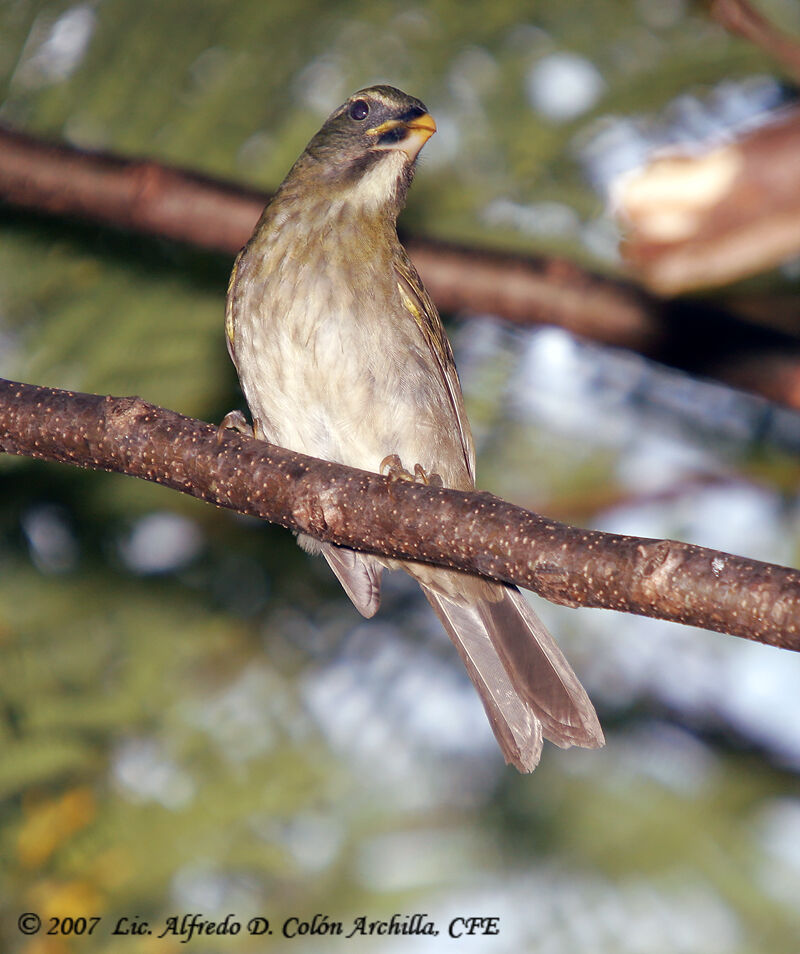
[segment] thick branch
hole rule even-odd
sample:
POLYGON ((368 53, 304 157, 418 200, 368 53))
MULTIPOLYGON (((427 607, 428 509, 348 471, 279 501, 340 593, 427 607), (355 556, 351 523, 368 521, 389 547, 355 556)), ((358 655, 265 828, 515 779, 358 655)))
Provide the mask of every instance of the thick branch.
POLYGON ((421 560, 524 586, 557 603, 608 608, 692 624, 800 651, 800 572, 682 543, 589 531, 557 523, 483 493, 468 493, 389 480, 381 476, 310 458, 230 432, 219 436, 217 428, 133 398, 103 397, 0 381, 0 451, 132 475, 161 484, 227 508, 257 516, 338 544, 398 558, 421 560))

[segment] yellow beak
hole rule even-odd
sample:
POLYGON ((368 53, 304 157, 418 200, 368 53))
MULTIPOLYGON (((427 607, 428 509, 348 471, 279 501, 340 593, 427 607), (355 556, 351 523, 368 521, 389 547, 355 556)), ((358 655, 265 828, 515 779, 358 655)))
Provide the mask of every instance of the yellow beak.
POLYGON ((378 138, 385 133, 401 127, 408 132, 404 137, 386 148, 399 149, 405 152, 411 160, 415 159, 421 149, 437 129, 435 121, 428 112, 422 115, 409 120, 389 120, 369 131, 378 138))
POLYGON ((428 112, 422 115, 405 123, 407 128, 416 132, 420 135, 424 135, 424 142, 428 140, 437 130, 436 122, 428 112))

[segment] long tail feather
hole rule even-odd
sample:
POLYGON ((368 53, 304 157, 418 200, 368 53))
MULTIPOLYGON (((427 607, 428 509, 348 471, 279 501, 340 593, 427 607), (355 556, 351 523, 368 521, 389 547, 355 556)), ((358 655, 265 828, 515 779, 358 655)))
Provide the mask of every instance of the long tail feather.
POLYGON ((596 749, 604 744, 604 737, 592 703, 552 637, 516 588, 471 581, 461 578, 457 599, 431 586, 422 585, 423 591, 458 649, 481 698, 506 759, 525 771, 531 771, 539 761, 542 735, 563 748, 575 745, 596 749))
POLYGON ((574 745, 590 748, 601 747, 605 741, 594 707, 574 672, 553 638, 533 611, 524 596, 515 587, 497 586, 503 597, 496 602, 480 601, 478 607, 492 642, 514 687, 528 703, 541 721, 545 738, 564 748, 574 745))
POLYGON ((542 724, 530 707, 525 703, 513 686, 490 639, 477 606, 473 604, 458 604, 442 594, 423 585, 422 590, 433 608, 460 654, 469 675, 481 699, 493 730, 507 763, 515 765, 521 772, 531 772, 539 762, 542 748, 542 724))

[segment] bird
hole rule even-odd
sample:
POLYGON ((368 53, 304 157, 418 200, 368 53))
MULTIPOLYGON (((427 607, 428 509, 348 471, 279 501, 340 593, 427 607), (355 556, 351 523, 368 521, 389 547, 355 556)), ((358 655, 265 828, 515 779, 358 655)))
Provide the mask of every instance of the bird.
MULTIPOLYGON (((389 476, 464 490, 475 488, 475 451, 452 350, 435 306, 398 237, 396 223, 411 184, 420 151, 437 127, 422 101, 388 84, 359 89, 330 115, 286 175, 235 261, 228 288, 225 323, 226 343, 251 415, 253 436, 297 452, 389 476)), ((368 619, 379 609, 382 569, 404 569, 420 587, 454 644, 479 695, 505 760, 522 772, 531 772, 540 760, 543 736, 559 746, 601 747, 605 740, 592 703, 558 646, 517 588, 458 571, 358 552, 299 534, 298 541, 307 552, 322 553, 357 610, 368 619)), ((248 427, 240 411, 232 426, 248 427)))

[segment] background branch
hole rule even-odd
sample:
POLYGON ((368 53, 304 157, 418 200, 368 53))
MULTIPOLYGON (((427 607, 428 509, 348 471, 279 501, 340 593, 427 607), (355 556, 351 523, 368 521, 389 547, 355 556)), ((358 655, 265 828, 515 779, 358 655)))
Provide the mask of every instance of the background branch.
POLYGON ((721 146, 717 143, 698 155, 678 152, 657 156, 618 188, 617 207, 629 228, 623 251, 628 262, 651 289, 664 295, 724 285, 778 265, 800 253, 800 110, 788 110, 769 123, 721 146))
POLYGON ((746 39, 772 56, 790 72, 796 81, 800 81, 800 43, 794 38, 785 35, 778 30, 749 3, 744 0, 712 0, 710 8, 711 15, 728 30, 746 39))
MULTIPOLYGON (((106 153, 84 151, 63 143, 50 142, 0 126, 0 199, 19 208, 78 218, 187 243, 203 249, 235 255, 246 242, 271 194, 218 180, 146 159, 129 159, 106 153)), ((545 322, 559 324, 571 331, 611 344, 647 351, 654 349, 661 334, 659 303, 629 284, 594 274, 567 261, 538 256, 522 256, 467 249, 430 240, 406 237, 405 244, 441 310, 487 311, 517 323, 545 322)))
POLYGON ((554 522, 485 493, 468 493, 388 480, 381 476, 300 455, 172 412, 134 398, 115 398, 69 392, 0 380, 0 448, 4 452, 128 474, 161 484, 195 497, 342 545, 394 557, 429 562, 524 586, 557 603, 608 608, 690 624, 800 651, 800 572, 682 543, 590 531, 554 522))
MULTIPOLYGON (((800 251, 800 208, 797 201, 800 184, 800 110, 788 109, 774 113, 769 122, 721 144, 718 135, 709 140, 706 150, 676 148, 669 153, 663 151, 637 171, 622 178, 615 188, 615 205, 626 226, 627 237, 621 249, 626 260, 650 290, 668 296, 723 285, 768 270, 796 256, 800 251)), ((746 0, 713 0, 709 11, 720 24, 776 58, 796 79, 800 77, 800 42, 781 33, 746 0)))
MULTIPOLYGON (((519 325, 550 324, 604 344, 627 348, 690 373, 737 383, 743 379, 729 375, 729 369, 738 370, 738 358, 757 359, 760 353, 780 351, 800 369, 800 342, 795 331, 732 313, 730 309, 704 301, 663 299, 629 282, 596 274, 564 259, 479 250, 408 236, 403 239, 437 305, 444 311, 487 312, 519 325)), ((80 150, 66 144, 49 142, 0 126, 0 200, 28 211, 76 218, 187 243, 208 250, 233 255, 246 241, 270 194, 154 162, 80 150)), ((746 380, 754 392, 800 409, 800 397, 793 386, 780 391, 781 382, 749 374, 746 380)))

